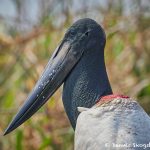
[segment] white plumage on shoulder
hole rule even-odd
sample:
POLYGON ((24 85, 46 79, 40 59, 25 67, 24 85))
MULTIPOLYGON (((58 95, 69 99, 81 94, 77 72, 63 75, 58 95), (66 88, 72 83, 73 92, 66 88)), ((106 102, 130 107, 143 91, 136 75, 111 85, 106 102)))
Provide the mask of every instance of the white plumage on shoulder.
POLYGON ((75 150, 124 150, 128 149, 129 150, 133 150, 150 149, 150 118, 143 109, 138 103, 138 102, 130 98, 118 96, 119 97, 105 97, 100 100, 96 105, 89 109, 79 109, 82 111, 79 116, 77 122, 75 133, 75 150))

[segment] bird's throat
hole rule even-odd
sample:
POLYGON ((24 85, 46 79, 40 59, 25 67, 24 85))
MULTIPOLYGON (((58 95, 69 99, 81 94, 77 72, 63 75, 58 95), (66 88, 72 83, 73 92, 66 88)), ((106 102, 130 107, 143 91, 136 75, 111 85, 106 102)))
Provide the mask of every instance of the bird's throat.
POLYGON ((96 100, 100 98, 99 97, 107 95, 112 93, 111 87, 108 79, 105 66, 103 53, 98 50, 94 52, 96 53, 87 54, 84 55, 75 67, 71 72, 67 78, 64 84, 63 91, 63 101, 66 112, 71 123, 74 129, 76 124, 77 117, 79 113, 77 110, 77 107, 84 107, 89 108, 93 106, 96 102, 96 100))

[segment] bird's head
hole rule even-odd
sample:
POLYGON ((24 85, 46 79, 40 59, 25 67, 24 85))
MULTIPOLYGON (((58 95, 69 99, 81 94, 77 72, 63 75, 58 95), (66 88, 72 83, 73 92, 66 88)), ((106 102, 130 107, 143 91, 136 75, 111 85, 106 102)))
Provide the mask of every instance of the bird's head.
POLYGON ((4 134, 7 134, 19 126, 28 119, 45 103, 62 84, 72 70, 84 55, 88 53, 92 53, 92 47, 94 47, 97 45, 104 47, 105 43, 105 34, 101 26, 91 19, 86 18, 77 21, 68 29, 62 41, 58 47, 56 49, 50 59, 42 75, 36 84, 34 88, 21 108, 10 124, 7 129, 6 129, 4 134))
POLYGON ((72 25, 67 31, 65 35, 63 40, 69 42, 73 49, 73 52, 80 53, 86 53, 88 51, 93 49, 94 46, 98 44, 105 45, 105 40, 106 40, 104 31, 100 25, 92 19, 86 18, 84 19, 79 20, 72 25))

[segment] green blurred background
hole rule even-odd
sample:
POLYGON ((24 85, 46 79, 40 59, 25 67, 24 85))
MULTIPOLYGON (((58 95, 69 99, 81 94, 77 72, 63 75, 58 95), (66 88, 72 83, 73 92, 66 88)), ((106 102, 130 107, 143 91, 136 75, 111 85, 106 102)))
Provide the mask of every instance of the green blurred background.
POLYGON ((25 100, 27 96, 32 89, 42 72, 51 54, 60 42, 67 28, 75 21, 80 18, 89 17, 94 19, 104 27, 107 37, 107 42, 105 50, 105 57, 107 70, 114 93, 121 93, 137 99, 148 114, 150 114, 150 30, 150 4, 149 0, 93 0, 10 0, 1 0, 0 9, 0 135, 0 150, 72 150, 73 148, 74 133, 65 114, 61 99, 61 94, 62 88, 60 88, 46 104, 35 115, 20 127, 10 134, 4 137, 2 135, 4 130, 21 105, 25 100))

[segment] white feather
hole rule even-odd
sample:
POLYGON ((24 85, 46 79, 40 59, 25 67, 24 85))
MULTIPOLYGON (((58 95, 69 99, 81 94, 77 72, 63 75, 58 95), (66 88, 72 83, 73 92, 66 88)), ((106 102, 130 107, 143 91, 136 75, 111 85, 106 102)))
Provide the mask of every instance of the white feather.
POLYGON ((86 111, 90 108, 82 107, 77 107, 78 111, 81 112, 86 111))
MULTIPOLYGON (((77 123, 75 133, 75 150, 127 150, 125 149, 131 150, 135 150, 133 149, 139 150, 143 149, 145 143, 150 145, 150 119, 149 117, 139 104, 135 101, 130 99, 120 98, 118 101, 118 98, 110 102, 109 103, 98 106, 94 106, 94 107, 85 111, 81 112, 77 120, 77 123), (139 145, 136 144, 141 144, 139 145)), ((149 147, 146 149, 150 149, 149 147)))

